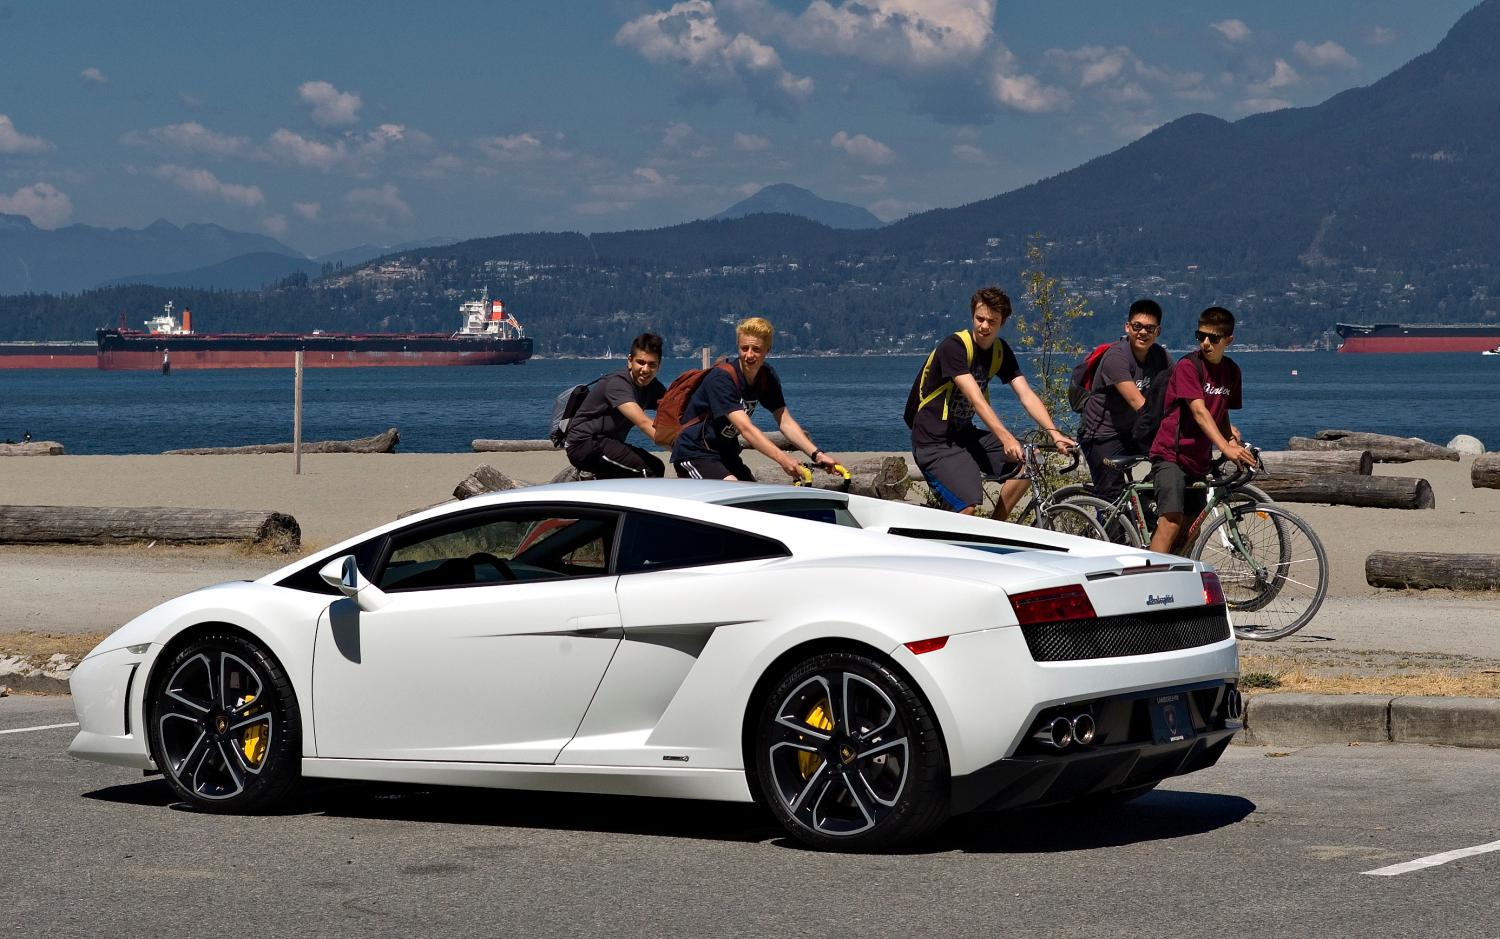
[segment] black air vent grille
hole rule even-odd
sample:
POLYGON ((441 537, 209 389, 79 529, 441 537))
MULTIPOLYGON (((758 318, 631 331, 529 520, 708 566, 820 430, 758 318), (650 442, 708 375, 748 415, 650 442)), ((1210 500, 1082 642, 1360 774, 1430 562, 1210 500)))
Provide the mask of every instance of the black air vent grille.
POLYGON ((1090 620, 1079 620, 1025 625, 1021 627, 1033 659, 1038 662, 1067 661, 1150 654, 1178 650, 1216 643, 1228 638, 1230 634, 1229 622, 1223 606, 1189 608, 1176 611, 1103 617, 1090 620))

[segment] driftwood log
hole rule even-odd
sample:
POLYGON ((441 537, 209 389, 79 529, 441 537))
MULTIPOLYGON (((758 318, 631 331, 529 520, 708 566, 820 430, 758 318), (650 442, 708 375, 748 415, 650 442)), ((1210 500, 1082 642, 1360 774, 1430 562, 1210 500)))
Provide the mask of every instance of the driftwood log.
POLYGON ((471 442, 472 450, 476 452, 520 452, 551 451, 556 449, 548 439, 528 439, 512 440, 476 439, 471 442))
POLYGON ((1476 457, 1471 468, 1471 485, 1476 488, 1500 488, 1500 453, 1485 453, 1476 457))
POLYGON ((249 511, 207 508, 154 507, 10 506, 0 506, 0 543, 35 544, 59 543, 74 544, 112 544, 154 541, 173 544, 245 543, 260 548, 282 552, 296 552, 300 547, 300 526, 292 516, 274 511, 249 511))
POLYGON ((1260 455, 1267 474, 1278 476, 1311 475, 1371 475, 1373 458, 1367 450, 1288 450, 1284 451, 1263 451, 1260 455))
POLYGON ((530 484, 512 478, 488 464, 483 464, 459 483, 453 490, 454 497, 461 500, 486 493, 504 491, 523 487, 530 484))
POLYGON ((21 443, 8 443, 0 444, 0 456, 26 456, 49 455, 61 455, 65 452, 63 445, 54 441, 30 441, 21 443))
POLYGON ((1437 588, 1461 590, 1500 590, 1500 554, 1478 554, 1378 551, 1368 556, 1365 567, 1367 583, 1377 587, 1428 589, 1437 588))
POLYGON ((1336 430, 1318 431, 1316 438, 1293 437, 1289 441, 1288 450, 1368 450, 1375 462, 1408 462, 1418 460, 1459 460, 1459 453, 1455 450, 1434 444, 1419 438, 1336 430))
POLYGON ((1431 509, 1435 507, 1435 499, 1428 481, 1420 478, 1388 476, 1335 475, 1323 476, 1284 476, 1264 475, 1256 477, 1255 484, 1276 501, 1406 509, 1431 509))
MULTIPOLYGON (((392 453, 399 442, 399 431, 395 428, 389 428, 382 433, 371 437, 352 440, 336 441, 304 442, 301 448, 301 453, 392 453)), ((180 449, 164 451, 164 455, 217 455, 291 453, 294 447, 291 442, 282 443, 229 447, 180 449)))

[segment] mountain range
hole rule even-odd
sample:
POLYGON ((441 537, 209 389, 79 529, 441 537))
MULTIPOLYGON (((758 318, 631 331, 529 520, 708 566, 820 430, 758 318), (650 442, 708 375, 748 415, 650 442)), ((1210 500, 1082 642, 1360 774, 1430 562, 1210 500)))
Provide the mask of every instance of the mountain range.
POLYGON ((781 214, 798 216, 831 228, 856 230, 877 228, 884 224, 872 212, 860 206, 824 199, 805 189, 784 182, 764 187, 752 195, 710 218, 716 221, 734 219, 756 214, 781 214))

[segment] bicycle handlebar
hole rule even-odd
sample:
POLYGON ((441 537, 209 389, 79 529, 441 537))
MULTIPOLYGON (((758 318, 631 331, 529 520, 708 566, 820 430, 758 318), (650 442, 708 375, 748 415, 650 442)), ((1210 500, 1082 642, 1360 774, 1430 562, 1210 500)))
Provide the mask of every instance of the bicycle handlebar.
POLYGON ((1232 492, 1248 484, 1263 467, 1259 448, 1249 447, 1250 451, 1255 458, 1256 465, 1251 467, 1244 466, 1221 455, 1212 461, 1210 473, 1205 481, 1214 488, 1221 488, 1228 492, 1232 492), (1220 474, 1227 463, 1233 469, 1228 476, 1220 474))
MULTIPOLYGON (((813 470, 818 468, 817 464, 805 463, 798 468, 798 478, 793 482, 793 486, 811 486, 814 478, 813 470)), ((841 464, 836 463, 830 472, 842 477, 843 487, 847 488, 852 479, 850 471, 841 464)))

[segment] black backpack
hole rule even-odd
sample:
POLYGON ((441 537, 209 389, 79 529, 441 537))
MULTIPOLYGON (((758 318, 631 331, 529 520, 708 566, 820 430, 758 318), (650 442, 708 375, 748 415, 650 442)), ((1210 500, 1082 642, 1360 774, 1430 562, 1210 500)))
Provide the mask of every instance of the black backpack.
MULTIPOLYGON (((1169 362, 1168 367, 1155 371, 1147 393, 1145 403, 1136 416, 1131 435, 1141 452, 1149 451, 1164 417, 1167 389, 1173 369, 1169 362)), ((1207 377, 1200 354, 1196 351, 1181 357, 1194 360, 1201 382, 1207 383, 1207 377)), ((1160 357, 1166 359, 1166 354, 1163 350, 1160 357)), ((1179 421, 1179 435, 1181 426, 1179 421)))
POLYGON ((604 375, 590 382, 571 386, 558 395, 554 402, 548 437, 554 448, 562 448, 565 443, 568 427, 587 396, 591 387, 604 377, 604 375))

